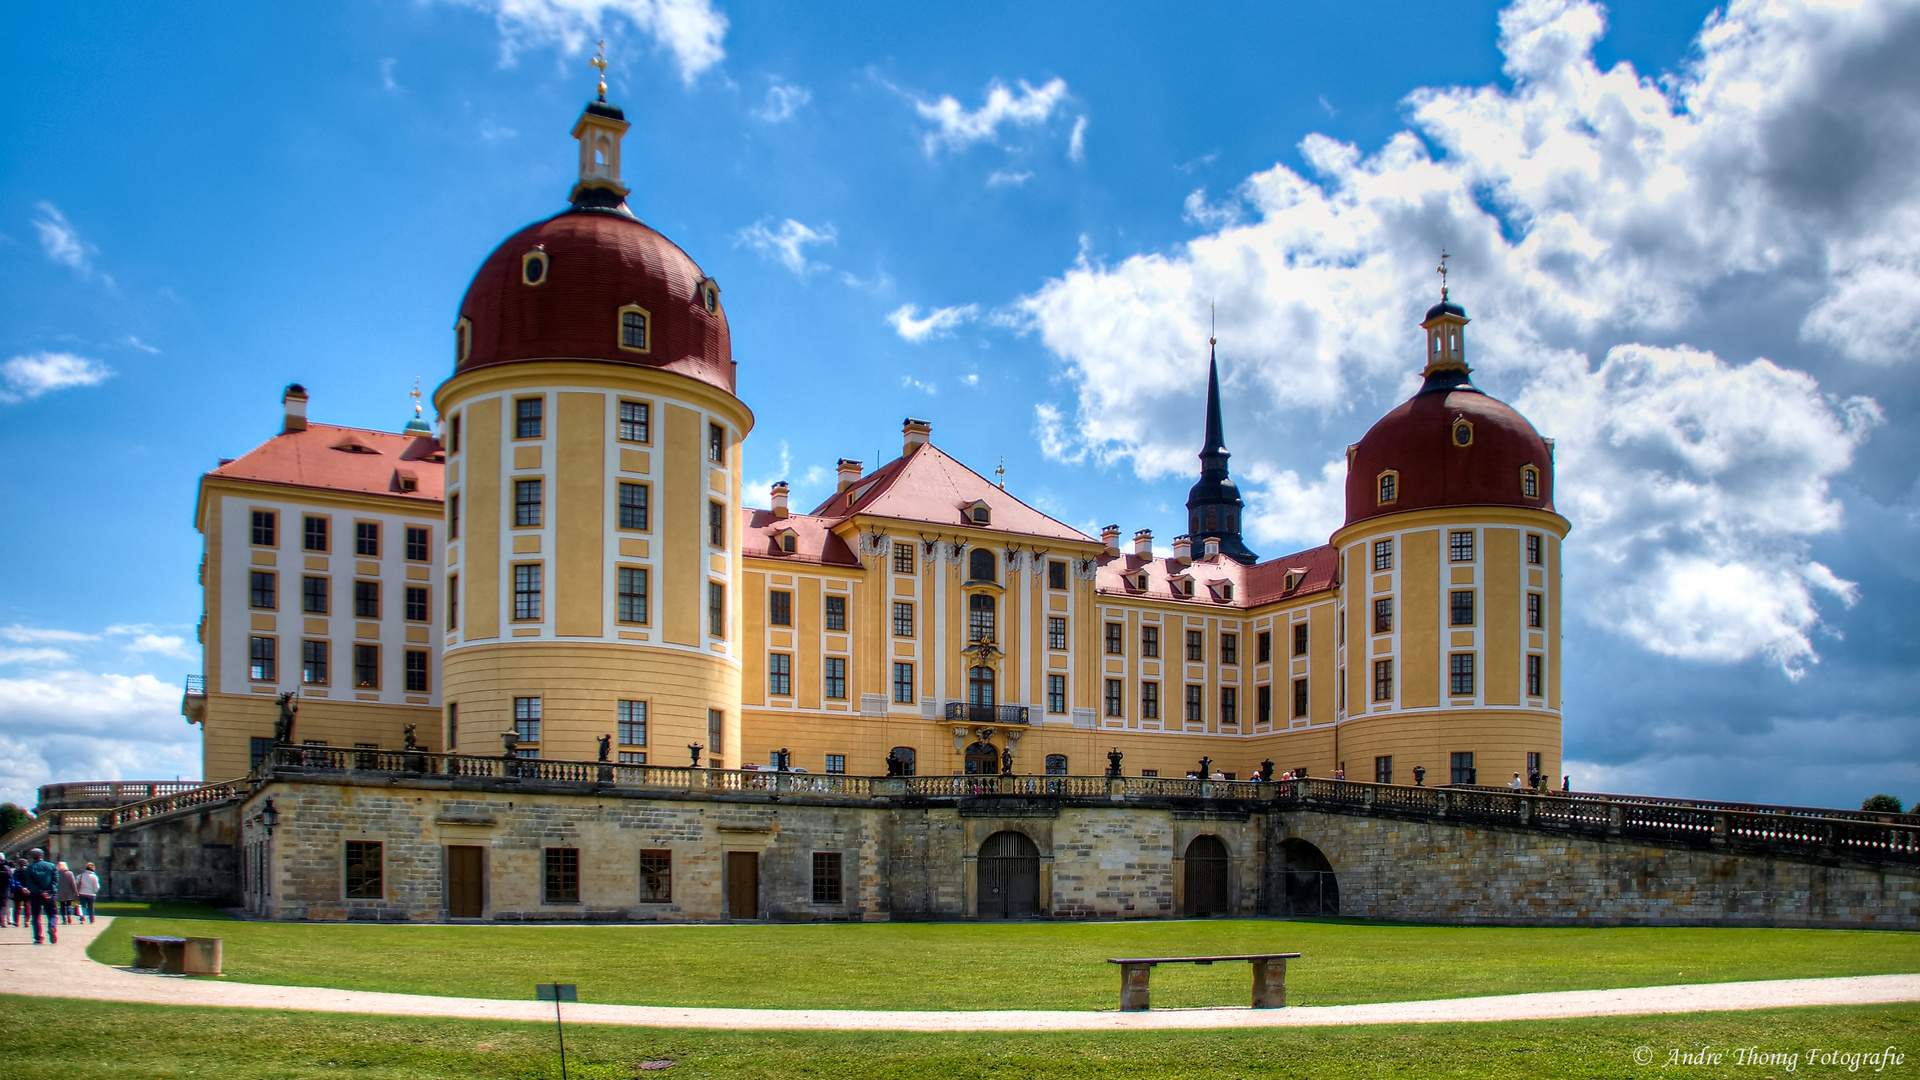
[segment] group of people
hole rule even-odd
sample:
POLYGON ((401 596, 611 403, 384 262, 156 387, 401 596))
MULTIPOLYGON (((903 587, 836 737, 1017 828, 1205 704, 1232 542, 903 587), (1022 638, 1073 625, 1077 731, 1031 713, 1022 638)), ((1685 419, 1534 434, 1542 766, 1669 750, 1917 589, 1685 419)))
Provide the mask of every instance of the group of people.
POLYGON ((6 859, 0 855, 0 874, 4 874, 4 902, 0 904, 0 925, 11 927, 31 927, 35 945, 42 942, 42 922, 44 917, 46 942, 57 943, 58 925, 93 922, 100 881, 93 863, 87 863, 82 871, 75 874, 64 861, 56 863, 48 860, 43 849, 32 849, 25 858, 6 859))

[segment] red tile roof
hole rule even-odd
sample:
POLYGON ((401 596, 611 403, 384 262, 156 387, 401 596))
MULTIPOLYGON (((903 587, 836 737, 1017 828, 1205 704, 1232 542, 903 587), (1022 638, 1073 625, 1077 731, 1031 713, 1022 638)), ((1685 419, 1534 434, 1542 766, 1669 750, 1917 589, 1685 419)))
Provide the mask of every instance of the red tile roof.
POLYGON ((443 501, 444 466, 440 447, 436 439, 323 424, 310 424, 304 430, 279 434, 238 459, 222 464, 206 476, 360 494, 386 496, 436 505, 443 501), (413 482, 413 491, 404 490, 409 477, 413 482))
POLYGON ((1177 602, 1202 606, 1243 609, 1329 590, 1335 586, 1338 553, 1328 544, 1247 567, 1224 556, 1197 559, 1185 566, 1172 558, 1141 558, 1131 554, 1100 557, 1095 589, 1101 594, 1177 602), (1232 600, 1217 600, 1215 589, 1224 584, 1233 585, 1232 600), (1193 595, 1188 596, 1173 587, 1187 578, 1193 582, 1193 595), (1284 582, 1288 573, 1296 573, 1295 589, 1287 590, 1284 582), (1148 580, 1145 590, 1135 584, 1143 570, 1148 580))
POLYGON ((955 527, 974 527, 966 512, 975 502, 984 502, 990 510, 990 523, 983 527, 998 532, 1092 544, 1099 542, 1031 507, 927 442, 863 477, 847 491, 828 497, 812 513, 834 523, 859 515, 955 527), (849 505, 848 494, 855 496, 849 505))
POLYGON ((827 519, 811 515, 792 515, 777 519, 771 510, 745 508, 741 511, 743 523, 743 555, 748 558, 759 558, 795 563, 853 567, 858 569, 862 564, 843 540, 832 533, 827 519), (795 534, 796 551, 789 553, 781 547, 781 536, 790 530, 795 534))

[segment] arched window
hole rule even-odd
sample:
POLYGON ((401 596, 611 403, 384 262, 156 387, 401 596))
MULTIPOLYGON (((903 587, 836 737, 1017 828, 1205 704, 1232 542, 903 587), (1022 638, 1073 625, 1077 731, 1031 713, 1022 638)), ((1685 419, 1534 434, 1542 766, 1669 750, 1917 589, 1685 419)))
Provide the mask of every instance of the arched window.
POLYGON ((889 775, 906 776, 916 775, 916 748, 905 746, 896 746, 890 752, 888 758, 889 775))
POLYGON ((1210 532, 1219 531, 1219 510, 1215 507, 1207 507, 1204 512, 1204 532, 1210 532))
POLYGON ((1398 487, 1398 479, 1397 472, 1388 471, 1379 474, 1377 481, 1378 501, 1380 505, 1389 504, 1397 501, 1398 487))
POLYGON ((969 581, 997 582, 996 559, 993 550, 977 547, 971 550, 969 556, 969 581))
POLYGON ((996 602, 993 596, 983 593, 974 593, 968 597, 969 642, 996 641, 996 602))
POLYGON ((1530 465, 1522 468, 1522 482, 1523 496, 1527 498, 1539 498, 1539 479, 1537 469, 1530 465))
POLYGON ((650 321, 648 312, 641 308, 629 305, 620 309, 619 338, 620 347, 625 350, 645 352, 650 349, 649 335, 650 321))
POLYGON ((1063 776, 1068 774, 1068 760, 1065 754, 1048 754, 1045 759, 1045 774, 1063 776))
POLYGON ((992 668, 984 666, 975 666, 969 670, 968 685, 969 705, 990 707, 995 705, 995 674, 992 668))

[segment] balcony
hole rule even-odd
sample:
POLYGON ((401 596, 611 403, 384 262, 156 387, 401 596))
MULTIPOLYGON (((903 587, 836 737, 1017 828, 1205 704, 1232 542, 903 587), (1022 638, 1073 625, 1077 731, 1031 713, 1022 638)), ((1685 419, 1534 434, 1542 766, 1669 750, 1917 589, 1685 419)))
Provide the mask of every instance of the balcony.
POLYGON ((206 692, 203 675, 190 674, 186 676, 182 702, 181 713, 191 723, 204 723, 206 708, 206 692))
POLYGON ((1029 724, 1029 705, 975 705, 958 701, 950 701, 945 704, 945 719, 950 722, 989 725, 1029 724))

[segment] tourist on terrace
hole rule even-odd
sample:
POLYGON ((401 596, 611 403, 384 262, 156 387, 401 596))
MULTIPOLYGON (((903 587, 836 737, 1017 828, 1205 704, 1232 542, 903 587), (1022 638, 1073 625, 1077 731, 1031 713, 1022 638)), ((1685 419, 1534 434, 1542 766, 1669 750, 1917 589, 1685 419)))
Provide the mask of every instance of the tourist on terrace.
POLYGON ((75 889, 81 917, 89 924, 95 922, 95 906, 100 883, 94 864, 88 862, 83 871, 75 876, 75 889))
POLYGON ((30 919, 35 944, 41 943, 41 919, 44 913, 46 920, 46 935, 49 943, 57 943, 56 897, 59 885, 59 870, 53 863, 46 860, 44 851, 36 848, 29 852, 30 863, 23 871, 28 896, 30 919))
POLYGON ((1523 781, 1520 773, 1515 772, 1508 785, 1508 789, 1516 791, 1522 790, 1523 786, 1523 781))

